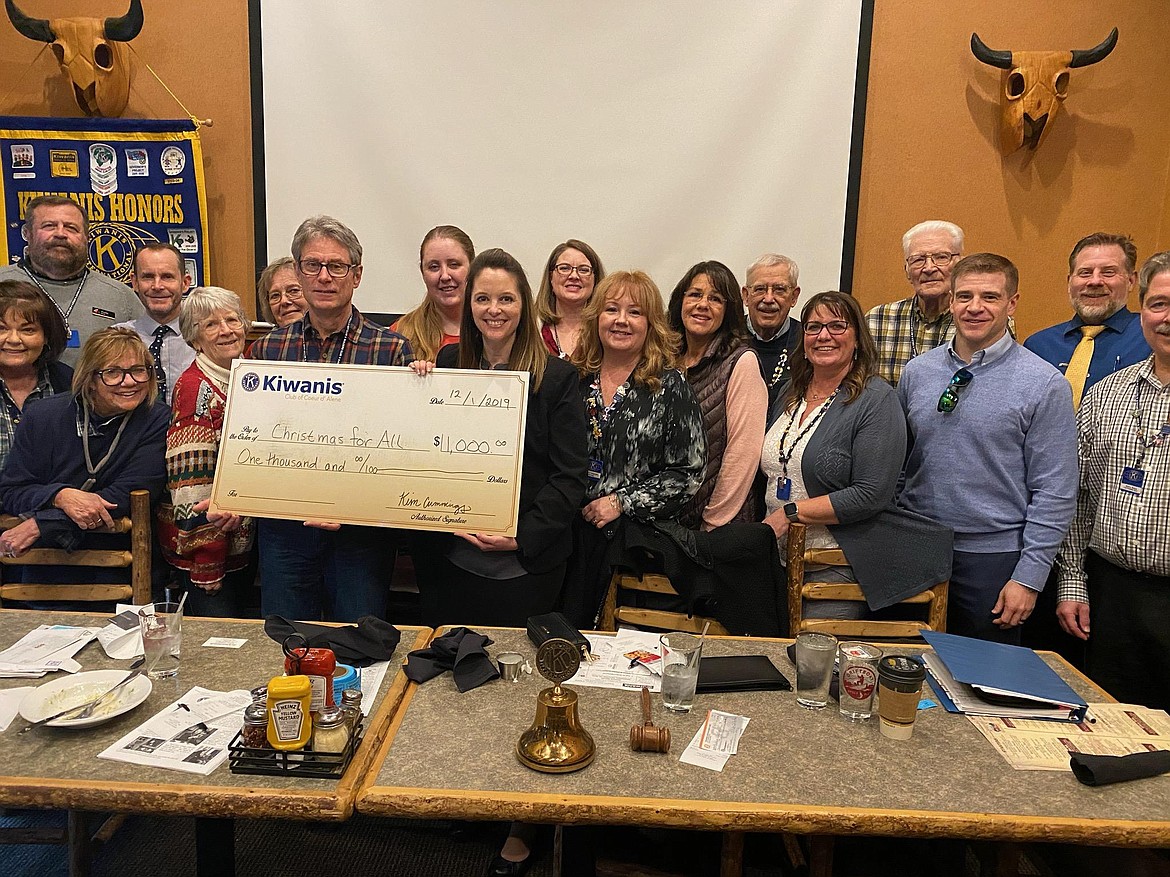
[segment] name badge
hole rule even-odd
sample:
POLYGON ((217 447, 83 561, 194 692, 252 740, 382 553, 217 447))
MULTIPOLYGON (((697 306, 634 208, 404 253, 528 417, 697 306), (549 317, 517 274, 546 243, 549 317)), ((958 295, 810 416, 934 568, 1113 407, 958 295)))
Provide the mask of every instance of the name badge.
POLYGON ((1145 475, 1145 470, 1134 467, 1125 467, 1122 472, 1119 487, 1120 491, 1132 494, 1138 496, 1142 495, 1145 475))
POLYGON ((72 328, 69 333, 69 337, 67 343, 67 348, 75 349, 81 347, 80 334, 78 328, 72 328))
POLYGON ((777 479, 776 494, 777 500, 786 501, 790 500, 791 488, 791 478, 777 479))
POLYGON ((588 476, 591 481, 599 481, 603 475, 604 469, 602 461, 597 459, 591 459, 589 462, 588 476))

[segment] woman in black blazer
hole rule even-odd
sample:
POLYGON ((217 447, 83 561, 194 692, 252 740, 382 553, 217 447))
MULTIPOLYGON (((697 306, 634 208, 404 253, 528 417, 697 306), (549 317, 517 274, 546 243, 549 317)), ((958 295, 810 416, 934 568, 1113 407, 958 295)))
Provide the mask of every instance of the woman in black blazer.
MULTIPOLYGON (((529 283, 521 265, 505 251, 493 248, 476 256, 469 269, 459 343, 442 347, 434 364, 441 368, 526 370, 530 376, 517 535, 513 537, 474 533, 422 534, 416 539, 415 560, 424 623, 524 627, 527 617, 551 611, 559 595, 572 546, 571 523, 584 497, 587 470, 586 423, 575 368, 548 353, 536 322, 529 283)), ((422 375, 430 371, 431 363, 415 362, 414 369, 422 375)))

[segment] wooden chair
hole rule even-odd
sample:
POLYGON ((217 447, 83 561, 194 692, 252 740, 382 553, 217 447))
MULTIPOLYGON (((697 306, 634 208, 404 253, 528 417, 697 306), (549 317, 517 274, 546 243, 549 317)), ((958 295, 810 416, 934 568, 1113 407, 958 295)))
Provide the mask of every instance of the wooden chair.
MULTIPOLYGON (((92 602, 128 601, 137 604, 151 602, 152 525, 150 495, 145 489, 131 492, 131 517, 116 520, 114 532, 130 534, 130 549, 86 549, 70 552, 60 549, 35 548, 18 558, 0 558, 0 573, 5 565, 43 566, 48 565, 131 569, 131 584, 56 583, 52 584, 0 584, 0 605, 4 599, 18 601, 45 601, 62 600, 92 602)), ((69 877, 81 877, 88 874, 93 853, 116 832, 126 818, 124 814, 114 814, 102 820, 94 832, 89 825, 91 813, 69 810, 64 828, 0 828, 0 844, 61 844, 67 847, 69 877)), ((7 530, 22 522, 20 518, 0 515, 0 530, 7 530)))
MULTIPOLYGON (((61 549, 35 548, 16 558, 0 558, 1 565, 44 566, 49 565, 131 569, 131 585, 113 584, 64 583, 48 584, 0 583, 0 606, 4 600, 25 601, 43 601, 64 600, 90 602, 128 601, 138 604, 151 602, 152 523, 149 491, 136 489, 130 496, 131 517, 115 520, 115 532, 130 534, 130 549, 86 549, 70 552, 61 549)), ((0 530, 7 530, 22 522, 18 518, 3 515, 0 519, 0 530)))
POLYGON ((600 629, 606 631, 616 630, 618 622, 635 627, 657 630, 701 633, 709 622, 709 635, 729 635, 729 631, 719 622, 713 618, 688 614, 684 612, 622 606, 618 604, 619 590, 624 590, 678 597, 678 593, 665 575, 650 573, 638 576, 615 569, 611 577, 601 614, 600 629))
POLYGON ((898 606, 926 606, 926 620, 869 620, 805 619, 803 615, 804 600, 844 600, 865 603, 865 598, 858 584, 804 581, 806 564, 843 566, 849 563, 840 549, 805 549, 806 525, 794 522, 789 528, 786 555, 787 559, 788 607, 791 635, 804 631, 818 631, 849 639, 911 639, 919 637, 921 630, 945 631, 949 582, 943 582, 904 600, 898 606))

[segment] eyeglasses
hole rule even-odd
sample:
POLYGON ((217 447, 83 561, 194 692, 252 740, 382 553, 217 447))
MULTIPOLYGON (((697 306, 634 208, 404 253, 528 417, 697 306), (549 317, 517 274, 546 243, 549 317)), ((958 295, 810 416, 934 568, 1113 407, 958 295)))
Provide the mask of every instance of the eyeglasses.
POLYGON ((555 271, 562 276, 567 277, 576 272, 580 278, 585 278, 590 277, 593 272, 593 268, 589 265, 580 265, 576 266, 565 263, 557 263, 554 267, 555 271))
POLYGON ((291 301, 299 301, 303 299, 303 295, 302 290, 298 287, 294 287, 281 291, 274 290, 269 292, 267 296, 267 301, 271 304, 276 304, 283 299, 291 301))
POLYGON ((909 267, 917 270, 924 268, 928 260, 938 267, 944 267, 951 264, 960 254, 952 252, 940 252, 938 253, 929 253, 912 256, 907 258, 907 263, 909 267))
POLYGON ((683 299, 689 303, 696 304, 704 300, 708 301, 712 307, 724 307, 726 304, 726 299, 719 293, 715 291, 708 291, 690 290, 683 294, 683 299))
POLYGON ((960 368, 952 377, 940 397, 937 406, 937 410, 943 413, 950 413, 956 408, 960 400, 959 391, 969 385, 975 376, 966 368, 960 368))
POLYGON ((221 319, 209 319, 200 324, 201 328, 206 331, 211 331, 222 326, 233 331, 243 328, 243 321, 237 317, 233 316, 229 316, 221 319))
POLYGON ((352 269, 359 265, 339 262, 325 262, 315 259, 303 259, 296 262, 298 269, 304 276, 317 276, 324 267, 331 277, 339 279, 348 275, 352 269))
POLYGON ((133 382, 141 384, 149 380, 152 370, 143 364, 129 368, 113 367, 97 370, 95 373, 106 386, 114 387, 122 384, 126 375, 130 376, 133 382))
POLYGON ((750 287, 749 290, 750 295, 755 298, 763 298, 770 290, 775 297, 779 298, 786 297, 792 287, 785 284, 758 284, 750 287))
POLYGON ((827 330, 831 336, 839 336, 843 334, 850 328, 850 324, 842 319, 825 323, 817 322, 809 322, 803 325, 804 334, 808 336, 816 336, 820 334, 822 330, 827 330))

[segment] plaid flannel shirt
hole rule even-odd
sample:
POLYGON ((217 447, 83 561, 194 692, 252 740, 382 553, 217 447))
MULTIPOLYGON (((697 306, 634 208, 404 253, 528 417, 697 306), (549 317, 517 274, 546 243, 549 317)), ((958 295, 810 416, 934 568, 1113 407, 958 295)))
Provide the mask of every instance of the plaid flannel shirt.
POLYGON ((364 365, 407 366, 415 359, 407 339, 368 320, 354 307, 348 335, 340 330, 322 339, 310 322, 309 315, 285 327, 274 330, 255 342, 245 356, 249 359, 283 361, 331 362, 335 359, 338 345, 344 343, 345 347, 341 362, 364 365))
POLYGON ((878 350, 878 375, 897 388, 904 365, 912 358, 951 340, 955 333, 952 315, 948 309, 944 310, 932 321, 927 320, 916 296, 875 307, 866 314, 866 321, 878 350))

